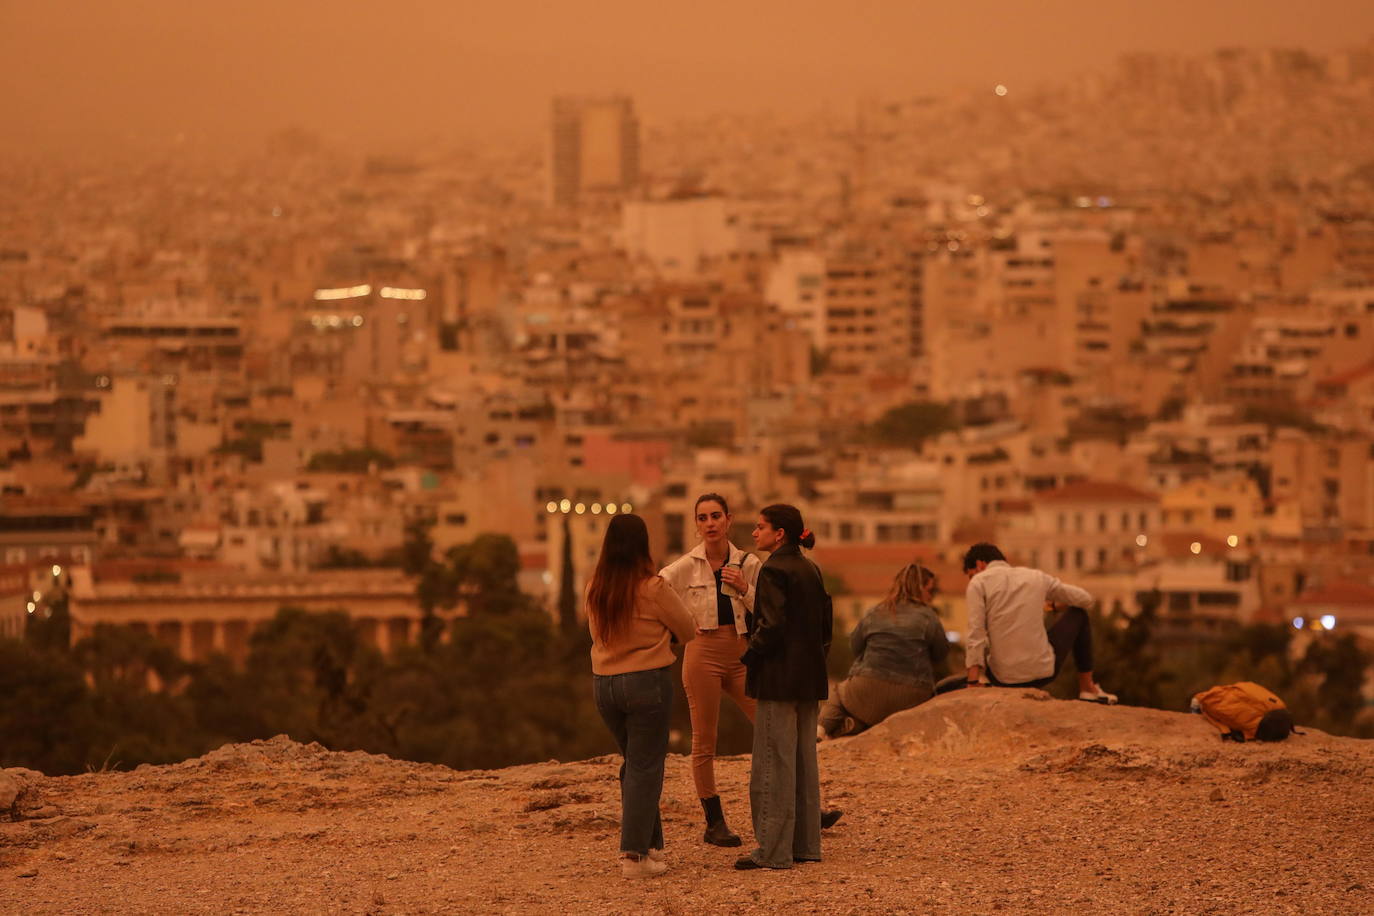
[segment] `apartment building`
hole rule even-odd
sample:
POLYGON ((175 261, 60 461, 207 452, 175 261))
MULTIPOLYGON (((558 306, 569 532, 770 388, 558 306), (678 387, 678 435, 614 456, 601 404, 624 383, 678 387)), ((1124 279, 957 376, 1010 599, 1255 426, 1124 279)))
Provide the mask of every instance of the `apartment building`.
POLYGON ((588 97, 556 97, 552 103, 549 200, 556 207, 573 207, 602 198, 619 199, 637 186, 640 179, 640 147, 639 124, 632 99, 624 96, 588 97))
POLYGON ((1028 514, 1008 520, 1006 532, 997 534, 1003 550, 1024 558, 1029 565, 1069 578, 1089 572, 1134 567, 1143 559, 1152 535, 1161 528, 1160 497, 1121 482, 1085 479, 1033 495, 1028 514))

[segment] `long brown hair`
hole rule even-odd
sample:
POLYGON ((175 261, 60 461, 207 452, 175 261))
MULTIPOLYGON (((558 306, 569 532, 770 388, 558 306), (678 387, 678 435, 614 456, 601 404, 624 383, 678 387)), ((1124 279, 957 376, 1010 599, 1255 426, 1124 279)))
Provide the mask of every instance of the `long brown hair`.
POLYGON ((603 643, 609 642, 627 628, 632 615, 637 589, 643 581, 655 575, 655 566, 650 554, 647 526, 640 516, 633 514, 616 515, 607 526, 600 555, 586 592, 588 615, 593 634, 603 643))
POLYGON ((890 614, 895 615, 897 606, 903 603, 922 604, 927 603, 925 593, 926 589, 934 580, 934 573, 918 563, 912 563, 905 566, 897 573, 887 594, 880 606, 890 614))

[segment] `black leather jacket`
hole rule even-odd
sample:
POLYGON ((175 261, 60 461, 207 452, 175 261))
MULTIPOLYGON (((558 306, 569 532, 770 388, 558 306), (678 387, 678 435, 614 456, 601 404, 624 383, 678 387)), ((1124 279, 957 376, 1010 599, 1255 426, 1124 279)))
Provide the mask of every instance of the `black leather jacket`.
POLYGON ((786 544, 774 550, 761 569, 757 583, 752 627, 747 649, 741 659, 747 668, 745 691, 748 696, 761 700, 794 701, 820 701, 828 697, 826 660, 832 637, 833 611, 831 599, 824 587, 820 570, 793 544, 786 544))

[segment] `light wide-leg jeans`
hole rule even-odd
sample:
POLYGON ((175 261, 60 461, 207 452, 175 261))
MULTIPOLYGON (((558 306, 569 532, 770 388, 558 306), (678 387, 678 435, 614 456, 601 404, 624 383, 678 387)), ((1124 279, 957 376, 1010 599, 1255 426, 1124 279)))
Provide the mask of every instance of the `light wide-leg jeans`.
POLYGON ((821 860, 819 776, 816 751, 817 703, 813 701, 774 701, 760 700, 757 705, 754 729, 750 792, 754 836, 757 844, 750 856, 759 864, 771 868, 791 868, 795 860, 817 861, 821 860))

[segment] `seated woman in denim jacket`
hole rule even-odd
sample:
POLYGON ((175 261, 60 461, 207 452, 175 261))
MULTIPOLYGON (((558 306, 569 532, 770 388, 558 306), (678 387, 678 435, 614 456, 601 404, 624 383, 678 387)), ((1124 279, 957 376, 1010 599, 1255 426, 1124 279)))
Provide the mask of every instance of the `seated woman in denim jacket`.
POLYGON ((933 572, 917 564, 910 564, 897 573, 886 599, 869 611, 853 630, 850 641, 854 657, 847 679, 837 685, 821 711, 819 726, 820 737, 832 738, 857 734, 881 722, 891 714, 923 703, 934 695, 934 668, 946 658, 949 648, 945 629, 930 604, 939 587, 933 572))

